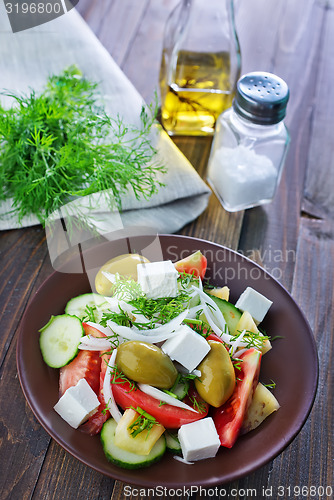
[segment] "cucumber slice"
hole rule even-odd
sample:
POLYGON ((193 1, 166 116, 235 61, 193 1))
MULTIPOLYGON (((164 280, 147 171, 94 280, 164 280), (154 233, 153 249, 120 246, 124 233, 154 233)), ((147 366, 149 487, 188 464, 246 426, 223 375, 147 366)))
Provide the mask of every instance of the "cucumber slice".
POLYGON ((148 455, 140 455, 122 449, 115 445, 114 439, 115 437, 115 431, 117 424, 115 420, 111 418, 103 426, 101 432, 101 440, 104 452, 108 460, 118 466, 128 469, 135 469, 149 466, 154 463, 160 460, 165 452, 166 448, 166 440, 163 434, 157 441, 148 455))
POLYGON ((189 303, 187 307, 191 308, 196 306, 200 304, 200 296, 194 293, 196 292, 191 288, 192 286, 199 287, 199 280, 197 279, 193 279, 189 282, 189 286, 185 289, 182 289, 182 287, 180 283, 178 283, 178 287, 179 291, 185 291, 191 295, 191 297, 189 303))
POLYGON ((181 377, 178 377, 175 384, 174 385, 169 391, 176 395, 179 400, 183 400, 186 395, 187 395, 189 388, 190 383, 186 380, 184 380, 180 381, 179 378, 181 377))
POLYGON ((211 295, 210 296, 215 302, 222 313, 227 324, 228 330, 231 335, 235 334, 236 327, 243 313, 231 303, 227 301, 211 295))
POLYGON ((85 316, 87 316, 86 309, 87 306, 92 307, 99 307, 106 302, 105 298, 99 294, 93 293, 86 293, 73 298, 68 302, 65 308, 65 313, 70 315, 74 315, 78 317, 82 321, 85 316))
POLYGON ((68 364, 78 353, 78 347, 84 332, 83 325, 78 317, 65 314, 66 315, 52 316, 48 323, 40 330, 40 336, 39 340, 41 352, 44 360, 47 365, 53 368, 59 368, 68 364))
POLYGON ((167 449, 171 452, 175 454, 182 454, 182 451, 180 443, 178 437, 177 432, 167 431, 166 429, 165 433, 166 443, 167 449))

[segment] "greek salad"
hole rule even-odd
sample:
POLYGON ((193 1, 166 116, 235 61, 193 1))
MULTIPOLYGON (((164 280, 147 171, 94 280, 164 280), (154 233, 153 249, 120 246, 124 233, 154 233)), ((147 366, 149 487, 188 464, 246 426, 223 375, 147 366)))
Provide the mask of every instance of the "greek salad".
POLYGON ((279 408, 279 404, 269 388, 259 382, 261 359, 271 347, 270 338, 261 331, 259 325, 272 304, 270 300, 252 288, 247 287, 234 305, 229 301, 229 287, 216 288, 204 279, 208 260, 198 251, 179 261, 150 262, 138 254, 123 255, 110 260, 98 271, 95 281, 96 292, 73 297, 67 304, 63 315, 53 316, 41 330, 39 339, 42 356, 47 365, 59 371, 59 399, 53 409, 72 427, 93 436, 99 434, 107 460, 123 468, 138 468, 147 466, 160 460, 167 450, 173 453, 173 457, 188 464, 215 456, 220 447, 231 448, 239 436, 257 427, 268 416, 279 408))

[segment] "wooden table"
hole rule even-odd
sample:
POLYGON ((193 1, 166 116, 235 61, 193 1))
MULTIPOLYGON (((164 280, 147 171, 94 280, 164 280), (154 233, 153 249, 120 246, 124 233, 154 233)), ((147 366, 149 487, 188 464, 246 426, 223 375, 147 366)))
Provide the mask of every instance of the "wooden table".
MULTIPOLYGON (((299 435, 280 456, 256 472, 232 484, 224 485, 227 498, 256 498, 265 498, 262 494, 263 488, 269 488, 267 498, 332 498, 318 487, 333 486, 333 368, 334 226, 333 222, 334 208, 334 6, 332 0, 292 0, 279 2, 272 0, 241 0, 236 3, 236 18, 242 53, 242 73, 260 69, 276 73, 287 80, 291 93, 286 122, 291 132, 292 141, 280 187, 273 203, 267 206, 233 214, 224 211, 213 195, 207 210, 179 233, 210 240, 240 251, 259 262, 289 290, 308 318, 318 345, 320 365, 319 387, 313 410, 299 435)), ((18 500, 30 498, 83 499, 122 498, 125 494, 124 485, 96 473, 73 458, 52 440, 37 422, 25 401, 18 382, 15 360, 17 330, 24 311, 32 294, 52 271, 48 256, 43 228, 38 227, 0 232, 1 375, 0 388, 1 428, 1 498, 18 500)), ((151 100, 157 88, 163 25, 176 0, 79 0, 78 9, 113 57, 146 100, 151 100)), ((210 139, 175 138, 175 142, 190 160, 199 173, 204 177, 210 146, 210 139)))

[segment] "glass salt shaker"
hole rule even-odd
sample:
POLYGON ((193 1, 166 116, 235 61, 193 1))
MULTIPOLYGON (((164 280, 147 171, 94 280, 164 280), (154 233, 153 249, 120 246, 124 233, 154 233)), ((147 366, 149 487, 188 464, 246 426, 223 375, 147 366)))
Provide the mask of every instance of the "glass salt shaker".
POLYGON ((281 176, 290 140, 289 133, 283 121, 289 97, 289 90, 286 82, 274 74, 262 72, 252 72, 241 77, 237 84, 236 94, 231 108, 221 114, 218 119, 208 165, 208 182, 223 206, 228 211, 233 212, 268 203, 273 200, 281 176))

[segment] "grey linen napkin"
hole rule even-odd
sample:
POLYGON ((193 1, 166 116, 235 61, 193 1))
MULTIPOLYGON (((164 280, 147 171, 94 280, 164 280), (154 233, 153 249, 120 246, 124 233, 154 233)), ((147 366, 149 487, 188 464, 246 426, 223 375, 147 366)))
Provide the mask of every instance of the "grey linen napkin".
MULTIPOLYGON (((42 90, 49 75, 59 73, 72 64, 76 64, 87 78, 100 82, 100 87, 107 112, 112 116, 121 115, 127 123, 136 125, 140 123, 140 113, 143 102, 142 98, 75 9, 64 15, 46 24, 28 30, 13 34, 2 2, 0 2, 0 88, 22 92, 29 92, 31 88, 37 91, 42 90)), ((210 191, 191 165, 163 130, 159 128, 153 139, 158 150, 158 157, 166 165, 168 172, 160 179, 166 184, 158 193, 148 200, 137 200, 131 192, 122 198, 123 211, 121 217, 123 226, 141 226, 150 227, 161 233, 175 232, 194 219, 207 207, 210 191)), ((39 224, 35 217, 25 217, 20 225, 15 215, 0 216, 0 229, 3 230, 39 224)), ((110 231, 108 210, 102 206, 96 206, 98 227, 102 227, 100 232, 104 233, 110 231)), ((10 200, 0 206, 0 214, 4 214, 11 206, 10 200)))

